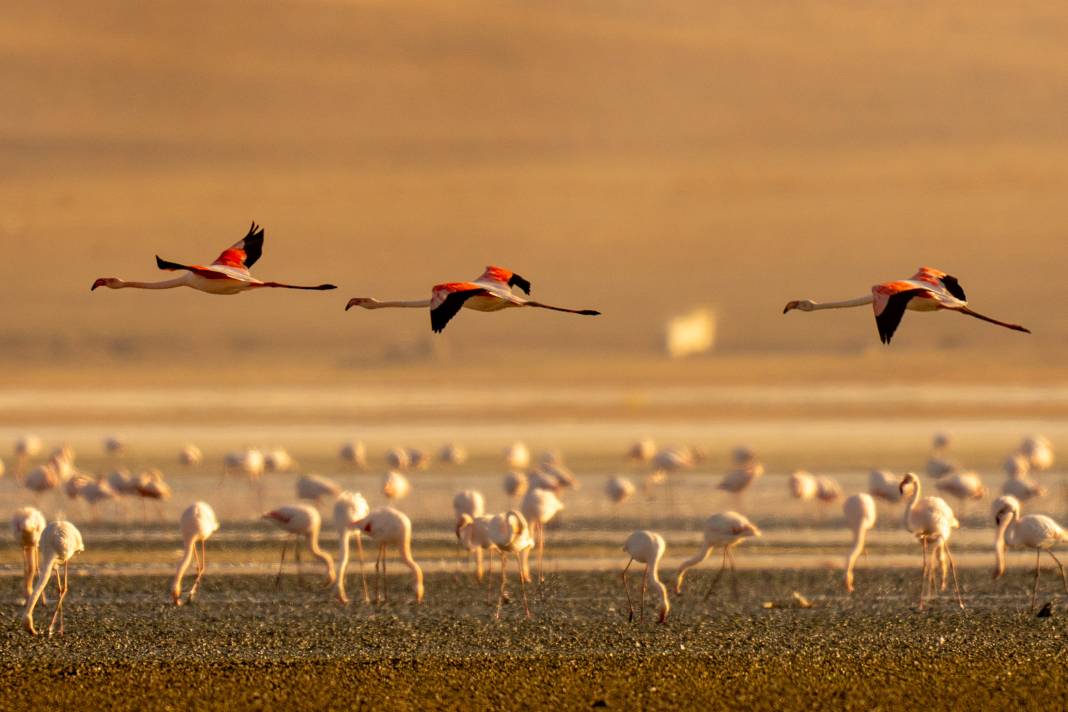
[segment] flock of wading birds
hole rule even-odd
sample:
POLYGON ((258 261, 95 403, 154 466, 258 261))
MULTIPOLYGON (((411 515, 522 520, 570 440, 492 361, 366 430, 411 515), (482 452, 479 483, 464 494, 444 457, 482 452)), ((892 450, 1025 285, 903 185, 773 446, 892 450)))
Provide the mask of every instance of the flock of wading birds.
MULTIPOLYGON (((557 495, 568 483, 558 470, 541 470, 527 480, 522 508, 491 516, 484 515, 482 495, 471 490, 456 495, 457 538, 479 556, 483 550, 495 550, 501 555, 501 586, 497 614, 504 596, 506 562, 510 553, 517 559, 526 613, 527 556, 537 540, 540 562, 544 525, 563 506, 557 495)), ((385 547, 396 546, 415 577, 417 601, 423 598, 422 572, 410 552, 411 522, 400 510, 388 507, 369 512, 366 501, 358 494, 336 493, 335 519, 342 534, 341 575, 335 573, 332 558, 318 547, 319 512, 308 505, 285 506, 263 515, 289 533, 306 537, 313 554, 322 560, 342 602, 347 600, 343 581, 350 535, 366 533, 380 546, 375 570, 385 572, 385 547)), ((790 301, 783 312, 872 306, 881 342, 889 344, 906 311, 952 311, 1016 331, 1030 333, 1025 327, 991 318, 971 309, 958 279, 940 270, 923 266, 911 278, 877 284, 861 297, 838 302, 790 301)), ((441 332, 462 307, 487 313, 520 306, 591 316, 601 314, 595 310, 558 307, 529 299, 531 281, 507 269, 489 265, 477 279, 433 285, 428 299, 389 301, 357 296, 347 302, 345 309, 411 308, 429 310, 432 331, 441 332)), ((221 253, 210 265, 189 265, 156 257, 157 268, 180 275, 157 282, 129 281, 114 277, 97 278, 90 288, 161 290, 186 287, 210 294, 229 295, 265 288, 325 291, 337 288, 331 284, 304 286, 253 278, 249 270, 263 254, 264 230, 253 222, 245 236, 221 253)), ((62 574, 56 574, 59 599, 49 631, 53 631, 57 615, 62 633, 62 603, 67 591, 67 562, 85 547, 76 526, 64 520, 46 524, 40 512, 28 507, 15 513, 14 527, 24 546, 28 597, 23 619, 26 629, 34 633, 33 612, 54 569, 62 563, 62 574), (45 553, 45 567, 38 566, 40 549, 45 553)), ((944 588, 946 562, 957 580, 947 541, 958 522, 948 505, 938 497, 920 498, 920 480, 909 472, 896 486, 898 497, 911 492, 904 524, 922 542, 924 550, 922 608, 926 588, 933 588, 936 568, 941 568, 944 588)), ((135 493, 143 498, 162 499, 170 493, 157 470, 132 479, 120 473, 107 481, 75 477, 72 451, 60 448, 46 464, 26 475, 26 485, 38 491, 64 486, 92 503, 114 494, 135 493)), ((1020 516, 1018 495, 998 500, 999 548, 1006 542, 1047 550, 1064 537, 1064 531, 1049 518, 1037 515, 1020 516)), ((194 597, 204 572, 205 542, 219 526, 211 505, 199 501, 183 512, 180 525, 187 548, 171 591, 176 604, 181 602, 181 578, 193 559, 197 564, 197 575, 188 597, 194 597)), ((741 514, 727 512, 711 516, 705 526, 705 548, 681 566, 674 587, 680 592, 686 570, 707 558, 715 546, 723 548, 723 568, 734 565, 730 549, 747 537, 760 535, 759 529, 741 514)), ((624 547, 631 559, 647 565, 641 598, 649 585, 661 596, 660 621, 665 620, 670 606, 666 589, 658 578, 658 565, 667 546, 660 534, 640 530, 629 537, 624 547)), ((852 567, 863 546, 864 534, 874 523, 875 509, 871 495, 859 494, 844 500, 845 513, 856 539, 847 567, 846 586, 852 590, 852 567)), ((692 450, 649 452, 648 444, 638 443, 638 453, 669 464, 654 471, 652 481, 697 459, 692 450)), ((801 497, 811 492, 825 500, 839 496, 828 483, 796 472, 791 483, 801 497)), ((759 462, 743 457, 738 469, 720 487, 739 492, 760 474, 759 462)), ((399 472, 389 474, 384 488, 391 499, 399 498, 408 485, 399 472)), ((627 497, 629 484, 618 480, 609 484, 610 496, 627 497)), ((324 484, 322 480, 305 482, 309 488, 324 484)), ((967 487, 963 473, 955 482, 967 487)))
MULTIPOLYGON (((516 507, 497 514, 486 514, 483 493, 468 488, 453 497, 457 541, 473 555, 476 580, 483 581, 483 553, 499 555, 501 579, 495 614, 499 619, 506 592, 508 558, 516 560, 525 613, 530 618, 525 585, 533 580, 528 557, 536 549, 538 580, 544 580, 542 565, 546 526, 564 507, 562 498, 578 481, 557 452, 544 452, 533 465, 529 448, 517 442, 503 452, 509 472, 504 478, 504 490, 516 507)), ((295 483, 298 498, 314 503, 283 506, 261 515, 295 538, 303 538, 309 550, 325 566, 327 582, 340 602, 347 605, 346 578, 352 540, 356 541, 364 602, 371 602, 363 566, 363 534, 379 547, 375 567, 375 603, 385 598, 386 548, 394 546, 414 577, 415 602, 424 600, 423 574, 411 551, 412 526, 409 517, 393 505, 371 510, 362 494, 345 491, 329 478, 302 474, 295 483), (317 507, 324 499, 333 500, 333 522, 339 537, 339 565, 320 545, 321 516, 317 507)), ((854 591, 854 568, 876 519, 876 498, 895 503, 905 499, 904 526, 920 542, 923 552, 919 608, 935 593, 937 573, 941 574, 940 589, 945 590, 951 573, 958 605, 964 606, 949 545, 953 530, 960 526, 952 508, 941 497, 921 497, 920 477, 910 472, 898 477, 879 469, 869 475, 869 491, 845 497, 837 481, 798 470, 789 476, 791 496, 801 501, 840 502, 853 541, 845 562, 844 589, 854 591)), ((1068 539, 1066 531, 1047 515, 1021 514, 1021 502, 1046 496, 1048 490, 1029 475, 1051 469, 1054 449, 1044 436, 1027 437, 1003 464, 1008 479, 991 507, 997 528, 995 579, 1005 572, 1005 546, 1034 549, 1036 556, 1032 611, 1038 591, 1041 553, 1045 551, 1057 564, 1067 594, 1068 577, 1051 548, 1068 539)), ((36 495, 59 490, 96 508, 102 502, 119 500, 125 495, 156 500, 168 500, 171 492, 158 469, 133 476, 121 468, 94 479, 78 471, 70 447, 56 448, 44 463, 26 471, 28 461, 42 451, 41 440, 29 435, 16 441, 14 477, 36 495)), ((58 600, 48 631, 63 633, 63 602, 68 589, 67 563, 85 547, 76 525, 62 519, 48 523, 38 508, 22 507, 13 514, 13 530, 23 550, 25 603, 23 625, 34 635, 33 613, 55 571, 58 600)), ((185 549, 169 591, 175 605, 183 605, 182 580, 195 560, 195 578, 183 601, 195 599, 206 568, 206 542, 220 526, 211 504, 198 500, 183 511, 178 522, 185 549)), ((723 561, 706 595, 706 600, 727 568, 734 572, 733 548, 747 538, 761 536, 761 530, 743 514, 727 511, 714 514, 705 521, 703 547, 679 566, 674 583, 675 594, 681 594, 686 571, 706 560, 718 546, 723 561)), ((659 567, 667 546, 662 535, 641 529, 628 536, 623 547, 629 559, 621 575, 631 621, 636 614, 626 574, 634 561, 645 565, 638 618, 644 618, 646 590, 651 587, 659 600, 659 622, 665 621, 671 607, 667 588, 660 580, 659 567)), ((643 485, 647 495, 677 472, 693 468, 704 456, 698 448, 658 448, 652 440, 642 439, 629 448, 626 456, 648 468, 643 485)), ((976 473, 963 471, 949 453, 949 437, 938 433, 926 468, 937 488, 961 501, 983 498, 987 493, 976 473)), ((295 464, 286 451, 245 449, 224 456, 224 472, 243 473, 256 484, 265 471, 290 472, 295 464)), ((385 454, 390 470, 383 478, 382 493, 395 505, 411 488, 404 472, 427 468, 431 457, 417 449, 393 448, 385 454)), ((717 487, 739 495, 763 475, 764 467, 751 450, 741 446, 732 452, 734 466, 717 487)), ((618 504, 634 495, 638 488, 625 476, 608 479, 604 494, 618 504)), ((340 458, 359 468, 366 468, 366 447, 351 441, 340 448, 340 458)), ((461 465, 468 457, 463 447, 452 443, 443 447, 438 459, 444 464, 461 465)), ((201 450, 188 444, 179 452, 179 463, 190 466, 202 464, 201 450)), ((125 444, 114 436, 103 443, 109 455, 120 456, 125 444)), ((276 585, 280 579, 290 539, 283 546, 276 585)), ((293 546, 299 563, 300 541, 293 546)))

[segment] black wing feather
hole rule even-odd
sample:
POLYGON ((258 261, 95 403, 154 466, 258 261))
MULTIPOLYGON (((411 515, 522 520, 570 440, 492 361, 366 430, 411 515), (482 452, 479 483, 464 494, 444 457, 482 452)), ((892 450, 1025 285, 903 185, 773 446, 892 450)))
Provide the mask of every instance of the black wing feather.
POLYGON ((164 260, 157 255, 156 257, 157 267, 161 270, 173 271, 176 270, 186 270, 190 269, 188 266, 173 262, 164 260))
POLYGON ((443 302, 430 311, 432 331, 436 333, 442 332, 449 321, 460 311, 467 299, 486 292, 481 289, 469 290, 454 292, 447 297, 443 302))
POLYGON ((508 286, 518 286, 525 294, 530 295, 531 291, 531 283, 523 277, 513 273, 508 282, 508 286))
POLYGON ((877 326, 882 343, 889 344, 902 319, 910 300, 919 295, 927 293, 926 289, 919 288, 896 293, 890 297, 883 311, 876 316, 877 326))
POLYGON ((258 260, 262 254, 264 235, 264 229, 253 222, 244 240, 243 249, 245 253, 245 264, 246 268, 251 268, 258 260))
POLYGON ((966 295, 957 278, 951 275, 947 275, 940 280, 944 286, 951 295, 962 301, 967 301, 966 295))

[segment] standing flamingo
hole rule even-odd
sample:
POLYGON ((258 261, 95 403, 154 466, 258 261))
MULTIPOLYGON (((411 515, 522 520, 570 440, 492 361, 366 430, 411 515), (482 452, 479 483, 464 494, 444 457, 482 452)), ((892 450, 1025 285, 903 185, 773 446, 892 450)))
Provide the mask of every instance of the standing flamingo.
POLYGON ((463 511, 458 518, 455 532, 460 545, 469 551, 476 552, 476 581, 480 583, 483 579, 483 551, 495 548, 489 534, 489 526, 493 517, 482 514, 475 517, 463 511))
POLYGON ((35 457, 41 452, 43 445, 42 440, 37 436, 32 434, 28 434, 19 437, 15 442, 14 447, 14 454, 16 459, 14 473, 16 481, 20 480, 24 473, 27 463, 30 458, 35 457))
POLYGON ((845 301, 820 303, 809 300, 790 301, 783 309, 784 314, 792 310, 810 311, 873 305, 878 332, 883 343, 889 344, 906 310, 921 311, 951 310, 1016 331, 1031 333, 1028 329, 1020 325, 1003 322, 983 315, 969 308, 965 294, 957 279, 939 270, 922 266, 910 279, 881 283, 872 287, 871 294, 845 301))
POLYGON ((367 516, 369 509, 367 502, 361 494, 344 491, 337 498, 334 505, 334 520, 339 536, 339 562, 337 576, 337 599, 345 605, 349 602, 346 592, 346 571, 349 561, 349 540, 354 535, 356 541, 364 603, 369 603, 368 589, 365 574, 361 530, 355 524, 367 516))
POLYGON ((598 311, 587 309, 581 310, 552 306, 520 297, 512 293, 512 286, 518 287, 529 296, 531 287, 530 282, 508 270, 498 267, 488 266, 483 274, 474 281, 445 283, 434 285, 430 299, 410 301, 380 301, 374 298, 354 297, 346 304, 346 311, 354 307, 369 309, 394 308, 429 308, 433 332, 441 332, 452 318, 463 308, 489 312, 515 307, 533 307, 583 315, 600 315, 598 311))
MULTIPOLYGON (((485 500, 481 492, 469 489, 460 491, 454 496, 452 504, 457 523, 457 534, 459 539, 459 532, 462 519, 465 515, 472 520, 475 520, 483 515, 485 510, 485 500)), ((476 577, 478 581, 482 581, 482 569, 483 565, 482 554, 482 547, 466 547, 474 554, 476 570, 476 577)))
POLYGON ((735 569, 732 548, 749 537, 760 537, 762 534, 759 528, 744 516, 732 511, 728 511, 711 515, 705 522, 703 531, 704 545, 702 549, 681 564, 678 570, 675 585, 675 594, 681 594, 684 578, 688 570, 706 560, 716 546, 723 547, 723 564, 713 580, 705 597, 707 600, 729 563, 736 594, 736 582, 734 578, 735 569))
MULTIPOLYGON (((327 571, 327 585, 332 585, 336 579, 334 563, 330 555, 319 547, 319 535, 321 528, 321 516, 316 509, 308 505, 299 504, 281 507, 262 515, 262 518, 271 521, 294 537, 304 537, 312 554, 322 561, 327 571)), ((279 585, 288 544, 288 539, 283 545, 279 568, 274 585, 279 585)), ((298 579, 300 575, 300 550, 299 543, 295 543, 294 548, 297 565, 298 579)))
POLYGON ((537 546, 538 583, 544 582, 543 565, 543 560, 545 537, 545 525, 555 517, 558 512, 565 507, 553 490, 536 488, 528 491, 522 501, 520 509, 526 521, 530 524, 537 546))
POLYGON ((1032 470, 1036 472, 1042 472, 1051 469, 1054 463, 1054 454, 1052 444, 1044 435, 1034 435, 1024 439, 1019 448, 1019 452, 1027 457, 1032 470))
POLYGON ((790 481, 790 490, 793 497, 803 502, 812 500, 816 497, 818 489, 816 478, 810 473, 804 470, 796 470, 791 474, 790 481))
POLYGON ((1026 501, 1032 498, 1045 496, 1047 492, 1046 488, 1037 483, 1028 476, 1030 469, 1030 462, 1026 456, 1020 453, 1014 453, 1008 457, 1003 466, 1008 478, 1002 488, 1003 494, 1012 496, 1021 502, 1026 501))
POLYGON ((366 445, 361 441, 350 441, 343 444, 339 450, 339 458, 343 461, 351 464, 358 469, 362 469, 367 466, 366 453, 366 445))
POLYGON ((628 620, 633 621, 634 612, 627 579, 627 572, 633 560, 646 565, 641 592, 639 621, 643 620, 645 594, 648 586, 652 586, 660 595, 659 623, 665 623, 670 607, 667 588, 659 579, 659 565, 666 549, 666 544, 662 536, 650 531, 640 530, 632 533, 627 539, 622 549, 631 557, 622 573, 622 579, 628 602, 628 620))
POLYGON ((178 459, 179 464, 188 467, 200 465, 203 461, 203 454, 199 447, 194 444, 186 444, 179 450, 178 459))
POLYGON ((517 562, 526 619, 531 617, 524 584, 530 579, 527 567, 527 558, 534 544, 526 518, 519 511, 511 510, 505 513, 495 515, 488 524, 488 534, 490 540, 500 553, 501 559, 501 584, 495 618, 500 619, 501 607, 505 597, 507 558, 509 553, 514 554, 517 562))
POLYGON ((439 458, 442 463, 452 465, 460 465, 466 462, 468 458, 468 452, 462 445, 455 443, 448 443, 441 447, 439 454, 439 458))
POLYGON ((523 442, 515 442, 509 446, 504 450, 503 455, 506 465, 513 471, 520 470, 524 470, 530 465, 531 457, 529 448, 523 442))
POLYGON ((210 294, 229 295, 259 288, 280 288, 310 290, 329 290, 336 289, 335 285, 300 286, 270 281, 265 282, 252 277, 249 270, 259 259, 262 252, 265 231, 253 222, 246 236, 224 251, 219 256, 210 266, 187 265, 156 258, 157 268, 167 271, 185 271, 182 275, 172 279, 156 282, 134 282, 111 277, 94 280, 91 291, 101 287, 112 289, 134 288, 155 290, 188 287, 210 294))
MULTIPOLYGON (((921 485, 917 476, 911 472, 905 474, 899 486, 901 493, 906 496, 906 490, 911 489, 912 493, 904 513, 904 522, 906 530, 914 534, 923 546, 923 559, 922 581, 919 608, 924 609, 925 589, 934 590, 935 563, 928 554, 929 545, 934 545, 934 556, 940 560, 943 554, 947 558, 951 570, 958 603, 960 607, 964 607, 957 579, 955 563, 948 547, 948 540, 954 529, 959 528, 959 523, 951 508, 940 497, 931 497, 921 498, 921 485)), ((945 581, 945 575, 943 569, 943 589, 945 581)))
POLYGON ((219 527, 219 522, 212 507, 203 501, 198 501, 186 508, 181 515, 179 520, 180 532, 183 539, 184 554, 178 566, 171 590, 172 600, 176 606, 182 605, 181 594, 182 579, 192 560, 196 558, 196 577, 188 594, 187 603, 192 603, 197 593, 206 568, 206 541, 219 527), (201 550, 197 552, 198 542, 201 550))
POLYGON ((296 483, 296 494, 299 499, 311 501, 317 505, 322 498, 337 498, 342 492, 341 486, 328 478, 314 474, 300 476, 296 483))
POLYGON ((1068 594, 1068 577, 1059 559, 1053 554, 1052 549, 1057 544, 1068 540, 1068 532, 1049 516, 1032 514, 1020 517, 1020 501, 1008 496, 998 499, 1002 506, 996 514, 995 520, 998 528, 995 541, 996 567, 994 574, 995 579, 1001 577, 1005 570, 1005 545, 1029 548, 1036 550, 1035 577, 1030 609, 1034 610, 1038 589, 1040 573, 1040 556, 1044 550, 1056 563, 1060 571, 1066 594, 1068 594))
POLYGON ((47 525, 44 516, 38 509, 31 507, 22 507, 14 512, 12 519, 12 525, 15 537, 20 544, 22 549, 24 562, 24 593, 27 598, 31 595, 33 588, 33 582, 40 570, 40 540, 47 525))
POLYGON ((521 472, 511 471, 505 475, 503 483, 504 489, 511 503, 524 496, 528 489, 529 485, 529 481, 527 475, 521 472))
POLYGON ((899 486, 899 481, 897 477, 887 470, 872 470, 869 474, 869 494, 875 497, 886 501, 890 503, 895 503, 901 501, 902 495, 899 486))
POLYGON ((390 471, 384 476, 382 490, 383 494, 392 502, 405 498, 410 493, 410 485, 408 479, 401 473, 394 471, 390 471))
POLYGON ((412 571, 417 603, 421 603, 424 596, 423 574, 421 569, 414 559, 411 552, 411 521, 404 513, 391 507, 383 507, 373 511, 354 525, 370 535, 379 548, 375 566, 375 603, 383 602, 386 597, 386 548, 391 545, 396 546, 403 563, 412 571), (379 584, 379 570, 381 570, 381 588, 379 584))
POLYGON ((605 488, 605 493, 612 502, 616 504, 621 504, 632 496, 636 489, 634 485, 628 478, 620 476, 610 478, 606 483, 605 488))
POLYGON ((646 463, 652 460, 656 453, 657 449, 655 441, 650 438, 641 438, 632 444, 626 454, 626 459, 639 463, 646 463))
POLYGON ((53 521, 46 526, 41 537, 41 549, 44 555, 44 563, 37 585, 26 604, 23 614, 23 626, 30 634, 36 635, 33 620, 33 610, 41 597, 54 569, 56 569, 57 587, 59 596, 55 612, 48 630, 52 635, 58 615, 59 625, 59 634, 63 635, 63 602, 68 591, 68 563, 74 555, 84 550, 84 544, 80 532, 72 523, 65 521, 53 521), (58 570, 58 564, 63 564, 62 574, 58 570))
POLYGON ((854 569, 857 559, 864 550, 866 534, 876 524, 876 509, 874 499, 868 493, 860 493, 849 496, 843 503, 843 512, 845 516, 846 523, 852 533, 852 547, 847 556, 845 576, 845 585, 847 592, 852 593, 854 589, 854 569))

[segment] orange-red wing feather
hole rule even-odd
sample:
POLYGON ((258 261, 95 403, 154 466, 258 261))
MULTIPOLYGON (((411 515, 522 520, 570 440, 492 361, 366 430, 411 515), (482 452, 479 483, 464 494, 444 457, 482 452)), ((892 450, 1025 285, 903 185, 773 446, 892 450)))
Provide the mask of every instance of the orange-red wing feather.
POLYGON ((524 293, 529 295, 531 290, 531 285, 529 281, 507 269, 495 266, 486 266, 484 273, 477 279, 480 281, 490 281, 499 283, 509 287, 516 286, 520 288, 524 293))
POLYGON ((264 235, 264 230, 253 222, 246 236, 229 248, 222 252, 213 264, 238 269, 248 269, 252 267, 262 254, 262 250, 264 235))

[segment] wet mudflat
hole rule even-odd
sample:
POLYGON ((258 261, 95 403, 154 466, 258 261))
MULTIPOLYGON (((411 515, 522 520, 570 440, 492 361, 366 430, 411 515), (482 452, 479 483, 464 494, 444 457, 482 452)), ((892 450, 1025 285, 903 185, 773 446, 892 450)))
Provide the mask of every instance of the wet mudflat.
MULTIPOLYGON (((707 604, 701 601, 712 571, 695 573, 682 597, 673 597, 669 623, 658 626, 650 598, 644 622, 628 623, 626 598, 613 572, 557 573, 529 591, 533 618, 525 621, 515 580, 498 622, 488 590, 455 573, 428 576, 426 603, 412 606, 407 578, 390 576, 389 602, 375 607, 360 603, 358 577, 349 581, 355 603, 343 608, 311 579, 285 578, 277 591, 271 576, 208 576, 198 602, 177 609, 167 603, 165 581, 156 576, 72 576, 64 636, 31 638, 18 627, 13 603, 0 642, 0 695, 5 707, 112 708, 350 709, 389 706, 399 709, 454 707, 668 708, 672 707, 796 709, 830 705, 840 708, 1063 708, 1068 698, 1068 617, 1063 594, 1054 599, 1053 616, 1039 619, 1028 612, 1029 576, 1020 569, 995 585, 976 570, 966 572, 966 609, 962 612, 946 594, 921 613, 915 607, 916 572, 894 568, 858 572, 861 589, 852 599, 838 594, 838 573, 818 570, 741 571, 737 599, 723 583, 707 604), (802 609, 791 594, 802 592, 812 605, 802 609)), ((1058 591, 1052 576, 1044 580, 1042 603, 1058 591)), ((51 606, 37 611, 38 628, 47 627, 51 606)))

